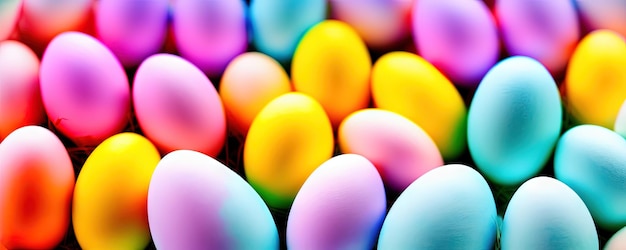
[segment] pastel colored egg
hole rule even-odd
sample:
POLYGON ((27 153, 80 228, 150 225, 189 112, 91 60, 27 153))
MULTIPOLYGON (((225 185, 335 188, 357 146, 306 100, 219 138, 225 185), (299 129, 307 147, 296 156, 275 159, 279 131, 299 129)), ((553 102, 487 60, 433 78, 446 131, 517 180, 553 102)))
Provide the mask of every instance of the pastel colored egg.
POLYGON ((561 138, 557 146, 554 158, 554 170, 556 178, 568 185, 582 198, 598 226, 603 229, 611 231, 616 231, 626 225, 626 195, 623 188, 626 181, 626 140, 618 134, 608 129, 595 125, 582 125, 569 129, 561 138))
POLYGON ((102 142, 88 157, 79 173, 76 183, 73 199, 72 217, 73 227, 78 242, 83 249, 143 249, 148 246, 151 238, 148 224, 147 205, 148 187, 154 170, 160 159, 159 153, 153 144, 143 136, 133 133, 128 132, 115 135, 102 142))
POLYGON ((95 15, 95 25, 98 38, 114 52, 124 66, 133 66, 137 65, 147 57, 158 52, 164 43, 167 29, 169 4, 168 0, 99 0, 97 4, 95 15))
POLYGON ((613 130, 622 136, 622 137, 626 137, 626 99, 622 104, 620 108, 613 127, 613 130))
POLYGON ((334 136, 330 121, 320 104, 311 97, 301 93, 293 92, 279 96, 268 103, 260 112, 252 123, 245 141, 243 156, 245 174, 248 182, 261 196, 270 207, 280 209, 289 209, 302 185, 313 171, 324 162, 332 157, 334 146, 334 136))
POLYGON ((255 191, 248 183, 225 165, 210 157, 195 151, 185 150, 177 150, 166 155, 159 163, 152 177, 148 192, 148 220, 156 249, 278 249, 279 243, 277 227, 267 206, 255 191))
POLYGON ((372 96, 376 107, 392 111, 405 116, 418 125, 433 139, 442 155, 446 159, 455 159, 466 149, 466 122, 467 110, 461 96, 450 80, 431 64, 419 56, 408 52, 392 52, 382 56, 373 66, 371 80, 372 96))
POLYGON ((597 30, 584 37, 580 42, 571 58, 567 69, 565 83, 565 94, 568 102, 567 107, 577 121, 584 124, 593 124, 612 128, 620 108, 626 96, 626 42, 622 36, 610 30, 597 30))
POLYGON ((338 133, 338 140, 341 152, 363 155, 375 165, 388 188, 395 192, 401 192, 415 180, 430 170, 443 165, 443 159, 434 142, 422 128, 405 117, 390 111, 379 109, 365 109, 353 113, 341 123, 338 133))
POLYGON ((257 52, 247 52, 236 57, 227 67, 221 79, 219 89, 219 93, 224 104, 224 108, 228 119, 228 126, 239 134, 246 135, 252 122, 256 116, 265 105, 275 98, 292 90, 290 80, 285 71, 279 63, 267 55, 257 52))
POLYGON ((471 103, 468 115, 468 145, 470 153, 478 168, 488 179, 500 185, 512 186, 520 184, 537 174, 548 160, 559 137, 562 123, 562 112, 560 95, 554 80, 546 68, 534 59, 522 56, 515 56, 503 60, 492 68, 480 83, 471 103))
POLYGON ((323 0, 254 0, 250 1, 249 14, 252 42, 258 51, 267 54, 283 64, 288 64, 291 60, 298 44, 302 37, 309 28, 322 21, 326 18, 327 1, 323 0))
POLYGON ((370 99, 370 88, 369 81, 371 66, 371 60, 366 46, 354 29, 345 23, 334 20, 326 20, 314 26, 304 35, 295 52, 292 64, 292 78, 295 90, 309 95, 316 99, 324 108, 335 128, 348 114, 368 106, 370 99))
POLYGON ((548 177, 536 177, 527 181, 519 187, 512 197, 505 212, 500 239, 501 249, 599 249, 599 242, 594 222, 587 208, 579 196, 569 187, 556 179, 548 177))
POLYGON ((622 36, 626 36, 626 0, 598 0, 594 1, 574 0, 578 11, 584 23, 587 30, 609 29, 621 34, 622 36))
POLYGON ((5 0, 0 2, 0 41, 7 39, 13 32, 20 17, 20 13, 22 5, 23 0, 5 0))
POLYGON ((286 239, 288 249, 373 249, 381 226, 386 213, 386 197, 383 182, 374 165, 362 156, 353 154, 344 154, 333 157, 318 167, 307 179, 298 193, 288 215, 286 239))
POLYGON ((496 239, 497 218, 495 201, 489 186, 484 178, 475 170, 467 166, 458 164, 452 164, 433 169, 414 181, 398 198, 393 204, 383 224, 378 241, 378 249, 492 249, 496 239))
POLYGON ((222 74, 227 65, 232 59, 246 50, 247 46, 247 38, 245 10, 245 3, 241 0, 188 0, 184 1, 172 1, 173 14, 172 25, 176 46, 181 56, 193 63, 209 76, 218 76, 222 74))
POLYGON ((195 150, 211 156, 216 156, 220 153, 226 137, 226 124, 223 106, 216 89, 208 78, 195 66, 186 60, 178 56, 169 54, 158 54, 147 58, 139 67, 134 78, 133 92, 134 108, 139 125, 144 133, 164 154, 179 149, 186 149, 195 150))
POLYGON ((58 131, 68 137, 79 146, 95 146, 107 138, 121 131, 127 125, 130 109, 130 88, 126 74, 120 63, 107 47, 91 36, 77 32, 66 32, 56 37, 51 42, 44 53, 40 68, 40 80, 41 94, 44 106, 50 121, 58 131))
POLYGON ((626 227, 624 227, 612 235, 606 243, 603 249, 606 250, 615 250, 626 249, 626 227))
POLYGON ((23 126, 30 125, 36 125, 44 122, 45 118, 45 113, 41 99, 39 80, 39 69, 40 63, 35 53, 28 46, 16 41, 9 40, 0 42, 0 142, 11 132, 23 126))
POLYGON ((471 88, 476 86, 488 70, 497 62, 499 55, 499 41, 494 18, 484 2, 480 1, 452 0, 417 0, 414 5, 413 12, 413 36, 419 54, 438 68, 456 84, 471 88))
POLYGON ((563 71, 579 39, 580 34, 578 18, 574 2, 569 0, 555 0, 551 1, 533 0, 498 0, 495 4, 494 12, 497 19, 505 46, 509 54, 528 56, 536 59, 548 68, 550 72, 557 74, 563 71))
POLYGON ((13 249, 53 249, 62 241, 67 231, 70 220, 71 199, 74 186, 74 170, 68 153, 59 138, 50 131, 42 127, 36 126, 26 126, 13 131, 0 145, 0 248, 13 249))
POLYGON ((415 0, 370 0, 360 1, 356 5, 354 1, 346 0, 330 0, 329 3, 331 11, 331 16, 336 19, 347 23, 355 29, 369 47, 379 49, 388 49, 400 43, 410 35, 410 17, 412 8, 415 0))

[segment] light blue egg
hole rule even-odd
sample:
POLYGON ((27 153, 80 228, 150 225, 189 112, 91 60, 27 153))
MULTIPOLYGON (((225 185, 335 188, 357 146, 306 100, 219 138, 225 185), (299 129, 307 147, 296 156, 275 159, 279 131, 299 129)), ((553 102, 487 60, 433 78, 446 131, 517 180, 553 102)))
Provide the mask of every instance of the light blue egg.
POLYGON ((307 30, 319 22, 323 21, 326 17, 327 1, 323 0, 252 0, 250 6, 250 23, 252 31, 252 40, 257 50, 270 56, 283 64, 290 62, 297 45, 307 30))
POLYGON ((491 191, 485 179, 476 170, 464 165, 453 164, 436 168, 428 172, 413 182, 398 198, 392 206, 383 224, 379 237, 378 249, 492 249, 496 237, 497 219, 495 202, 491 191))
POLYGON ((557 146, 554 161, 554 169, 556 178, 568 185, 582 198, 599 227, 612 231, 616 231, 626 225, 626 140, 618 134, 606 128, 594 125, 581 125, 570 129, 562 136, 557 146))
POLYGON ((546 68, 536 60, 528 57, 516 56, 504 60, 494 66, 483 79, 478 87, 469 109, 468 120, 468 146, 472 157, 481 172, 490 180, 501 185, 517 185, 537 174, 548 160, 557 141, 560 133, 562 121, 562 112, 560 96, 556 83, 546 68))
POLYGON ((500 241, 501 249, 505 250, 524 249, 599 249, 599 243, 594 222, 586 206, 577 194, 565 184, 553 178, 547 177, 537 177, 527 181, 520 186, 511 199, 505 212, 500 241))

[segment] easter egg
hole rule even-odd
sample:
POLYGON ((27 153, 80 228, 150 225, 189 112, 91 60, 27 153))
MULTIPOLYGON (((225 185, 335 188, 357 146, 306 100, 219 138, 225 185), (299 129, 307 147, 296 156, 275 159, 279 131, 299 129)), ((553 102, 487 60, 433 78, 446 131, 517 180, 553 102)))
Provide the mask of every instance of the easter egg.
POLYGON ((575 191, 585 203, 598 226, 608 231, 616 231, 626 225, 626 193, 624 193, 624 183, 626 183, 626 140, 618 134, 608 129, 595 125, 581 125, 570 129, 559 139, 554 158, 554 170, 556 178, 565 183, 575 191))
POLYGON ((567 69, 565 83, 565 90, 569 111, 578 122, 585 124, 593 124, 612 128, 620 108, 626 97, 626 55, 626 42, 622 36, 610 30, 598 30, 589 34, 582 39, 573 54, 567 69))
POLYGON ((536 0, 497 0, 494 11, 498 21, 504 44, 509 54, 527 56, 537 59, 552 73, 559 73, 563 71, 577 43, 580 35, 577 14, 573 0, 554 0, 550 1, 536 0))
POLYGON ((579 13, 584 23, 587 30, 609 29, 621 34, 622 36, 626 36, 626 0, 602 0, 590 1, 576 0, 575 2, 579 13))
POLYGON ((79 173, 76 183, 73 199, 72 219, 74 231, 79 244, 84 249, 144 249, 150 242, 150 234, 147 213, 147 205, 148 187, 154 170, 160 159, 159 153, 153 144, 143 136, 133 133, 128 132, 115 135, 102 142, 88 157, 79 173))
POLYGON ((5 0, 0 2, 0 41, 7 39, 13 32, 17 22, 19 19, 23 0, 5 0))
POLYGON ((139 67, 134 78, 133 92, 134 108, 139 125, 144 133, 164 154, 179 149, 188 149, 198 151, 211 156, 217 156, 221 150, 226 136, 226 123, 222 103, 215 88, 207 77, 196 67, 186 60, 178 56, 169 54, 158 54, 147 58, 139 67))
POLYGON ((467 111, 463 99, 452 83, 434 66, 419 56, 408 52, 392 52, 382 56, 373 66, 371 82, 372 96, 376 107, 392 111, 405 116, 418 125, 433 139, 442 155, 446 159, 453 159, 459 156, 466 148, 466 121, 467 111))
POLYGON ((0 142, 11 132, 23 126, 41 124, 45 119, 45 113, 41 99, 39 80, 39 69, 40 63, 35 53, 28 46, 16 41, 9 40, 0 42, 0 142))
POLYGON ((613 127, 613 130, 622 136, 622 137, 626 137, 626 99, 622 104, 620 108, 613 127))
POLYGON ((154 54, 160 50, 164 42, 166 33, 168 18, 168 10, 169 4, 168 0, 100 0, 97 4, 95 15, 95 26, 98 37, 119 59, 124 66, 135 66, 150 55, 154 54))
POLYGON ((332 157, 334 146, 334 137, 331 124, 321 105, 311 97, 301 93, 294 92, 281 95, 268 103, 260 112, 252 123, 244 144, 243 158, 245 174, 248 182, 260 195, 270 207, 281 209, 289 208, 301 187, 311 173, 324 162, 332 157))
POLYGON ((326 16, 327 0, 250 0, 249 15, 252 42, 258 51, 268 55, 272 57, 281 63, 286 64, 290 62, 296 49, 296 47, 307 30, 316 24, 324 20, 326 16))
POLYGON ((486 181, 476 170, 464 165, 452 164, 433 169, 416 180, 402 192, 390 209, 381 229, 377 249, 492 249, 496 238, 497 219, 495 202, 491 191, 486 181))
POLYGON ((256 116, 265 105, 275 98, 292 90, 290 80, 285 71, 279 63, 267 55, 257 52, 247 52, 236 57, 227 67, 221 79, 219 89, 219 93, 224 105, 225 112, 228 119, 228 126, 232 128, 240 134, 246 135, 252 122, 256 116))
POLYGON ((386 213, 386 197, 383 182, 374 165, 362 156, 353 154, 344 154, 332 158, 320 165, 307 179, 298 193, 288 215, 286 239, 288 249, 373 249, 381 226, 386 213))
POLYGON ((221 75, 227 65, 232 59, 246 50, 247 46, 247 39, 245 15, 245 4, 243 0, 188 0, 184 1, 172 1, 173 12, 172 27, 177 48, 181 56, 193 63, 209 76, 216 76, 221 75))
POLYGON ((350 0, 330 0, 329 3, 331 11, 331 16, 336 19, 347 23, 354 28, 370 48, 383 49, 388 49, 401 42, 409 36, 410 32, 410 14, 415 0, 364 0, 360 1, 356 4, 350 0))
POLYGON ((357 154, 364 156, 376 166, 384 182, 391 191, 400 192, 419 177, 430 170, 443 165, 443 159, 435 143, 422 128, 405 117, 390 111, 379 109, 365 109, 353 113, 342 122, 338 131, 338 140, 341 152, 357 154))
POLYGON ((456 84, 468 87, 475 87, 488 70, 497 62, 499 54, 499 43, 496 25, 494 18, 484 2, 480 1, 454 0, 416 0, 414 5, 412 22, 413 26, 413 36, 419 55, 430 62, 440 70, 456 84))
POLYGON ((126 74, 119 62, 109 49, 96 39, 83 33, 75 32, 66 32, 56 37, 50 43, 43 55, 40 68, 40 80, 41 94, 44 106, 50 121, 58 131, 68 137, 79 146, 95 146, 107 138, 121 131, 127 125, 130 109, 130 88, 126 74))
POLYGON ((366 46, 354 29, 345 23, 334 20, 326 20, 316 25, 305 34, 294 53, 292 65, 292 78, 295 90, 309 95, 316 99, 324 108, 335 128, 348 114, 368 106, 370 98, 370 88, 369 81, 371 65, 371 60, 366 46))
POLYGON ((489 179, 497 184, 509 186, 517 185, 537 174, 548 160, 559 137, 562 123, 562 113, 560 97, 556 83, 546 68, 534 59, 522 56, 515 56, 506 59, 494 66, 486 75, 479 85, 470 105, 468 116, 468 145, 471 156, 480 171, 489 179))
POLYGON ((608 240, 605 245, 603 249, 606 250, 615 250, 626 249, 626 227, 624 227, 612 235, 608 240))
POLYGON ((7 136, 0 146, 0 248, 13 249, 54 249, 63 239, 69 224, 72 194, 74 187, 74 170, 70 158, 60 139, 47 129, 37 126, 26 126, 16 130, 7 136))
POLYGON ((154 243, 157 249, 278 249, 279 241, 277 229, 269 209, 253 188, 238 175, 226 166, 214 159, 198 152, 189 150, 177 150, 166 155, 158 164, 150 182, 148 193, 148 219, 154 243))
POLYGON ((518 188, 512 197, 507 207, 504 217, 500 239, 501 249, 599 249, 599 243, 594 222, 587 208, 579 196, 569 187, 556 179, 548 177, 536 177, 527 181, 518 188))

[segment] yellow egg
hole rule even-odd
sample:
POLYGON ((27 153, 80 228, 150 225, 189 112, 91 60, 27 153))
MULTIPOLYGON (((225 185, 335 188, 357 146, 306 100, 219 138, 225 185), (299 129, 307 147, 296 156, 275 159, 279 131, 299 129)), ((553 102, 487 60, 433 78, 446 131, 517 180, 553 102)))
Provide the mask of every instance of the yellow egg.
POLYGON ((448 160, 458 157, 466 147, 466 122, 467 110, 461 96, 450 80, 445 77, 438 69, 418 55, 407 52, 391 52, 381 57, 374 65, 372 72, 372 96, 377 107, 395 112, 408 118, 422 128, 433 139, 444 158, 448 160))
POLYGON ((83 249, 144 249, 150 242, 150 233, 148 225, 147 208, 147 200, 148 188, 153 171, 161 158, 156 148, 149 140, 137 134, 127 132, 115 135, 102 142, 89 156, 79 174, 74 191, 72 216, 74 229, 78 242, 83 249))
POLYGON ((270 207, 282 209, 289 208, 301 186, 312 172, 321 164, 332 157, 334 145, 333 131, 330 122, 321 105, 311 97, 296 91, 279 96, 264 107, 252 123, 245 142, 243 159, 245 172, 248 181, 267 203, 270 207))
POLYGON ((621 105, 626 98, 626 43, 623 37, 614 31, 606 30, 598 30, 589 34, 581 40, 570 60, 566 75, 566 98, 569 110, 576 120, 581 123, 599 125, 609 128, 613 126, 621 105))
POLYGON ((371 67, 371 59, 366 46, 355 30, 345 23, 334 20, 326 20, 314 26, 306 33, 297 47, 293 57, 292 66, 292 78, 295 90, 308 94, 317 100, 323 106, 335 129, 345 117, 353 112, 368 106, 370 98, 369 78, 371 67))

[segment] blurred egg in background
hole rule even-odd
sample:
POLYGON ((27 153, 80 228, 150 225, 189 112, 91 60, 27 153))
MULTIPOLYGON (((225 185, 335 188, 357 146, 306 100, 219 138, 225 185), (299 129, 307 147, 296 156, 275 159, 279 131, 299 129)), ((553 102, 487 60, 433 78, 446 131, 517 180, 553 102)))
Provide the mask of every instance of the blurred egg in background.
POLYGON ((612 30, 626 37, 626 0, 597 0, 593 1, 583 0, 574 0, 574 2, 585 26, 587 30, 606 29, 612 30))
POLYGON ((23 0, 5 0, 0 2, 0 41, 7 39, 11 36, 21 15, 22 4, 23 0))

